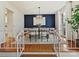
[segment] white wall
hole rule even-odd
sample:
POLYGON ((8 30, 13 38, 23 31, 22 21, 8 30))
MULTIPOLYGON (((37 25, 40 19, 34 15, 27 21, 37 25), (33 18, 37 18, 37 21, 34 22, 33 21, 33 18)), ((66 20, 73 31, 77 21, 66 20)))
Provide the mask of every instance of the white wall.
MULTIPOLYGON (((61 35, 62 33, 63 32, 59 30, 63 30, 62 29, 61 16, 62 13, 65 13, 65 17, 69 19, 66 20, 71 20, 71 6, 69 2, 67 2, 65 6, 61 9, 56 12, 56 26, 57 30, 61 35)), ((73 38, 76 39, 77 37, 76 32, 73 32, 72 34, 72 29, 70 24, 66 23, 66 38, 68 39, 72 39, 72 35, 73 33, 73 38)), ((77 1, 73 1, 72 4, 73 9, 75 5, 79 4, 79 2, 77 1)))
POLYGON ((7 2, 0 2, 0 42, 3 42, 4 40, 4 34, 5 34, 3 30, 4 30, 4 24, 5 26, 4 17, 5 8, 7 8, 11 10, 12 12, 13 10, 13 36, 15 37, 19 31, 21 31, 24 27, 24 16, 22 12, 21 14, 21 10, 20 12, 17 8, 14 8, 16 7, 11 5, 7 2))
POLYGON ((3 2, 0 2, 0 42, 1 44, 4 40, 3 41, 4 37, 4 7, 3 2))
POLYGON ((56 29, 58 32, 58 33, 62 34, 61 33, 60 29, 61 31, 61 12, 59 11, 56 12, 56 16, 55 19, 56 17, 55 21, 56 29))
MULTIPOLYGON (((72 29, 70 23, 69 25, 67 21, 66 28, 66 38, 69 39, 67 40, 72 39, 72 29)), ((67 20, 71 20, 71 6, 69 2, 68 1, 65 8, 67 10, 63 12, 67 13, 66 14, 67 19, 68 18, 67 20)))
POLYGON ((60 35, 63 35, 63 27, 62 20, 63 22, 62 17, 63 19, 62 15, 66 13, 64 13, 65 9, 64 6, 65 8, 65 4, 63 7, 56 12, 56 18, 55 16, 56 19, 55 20, 56 24, 55 22, 56 28, 56 29, 60 35))
POLYGON ((21 13, 21 11, 19 11, 16 7, 11 5, 12 4, 8 4, 10 3, 8 2, 6 7, 11 10, 13 11, 13 32, 14 38, 17 34, 17 33, 21 31, 24 27, 24 15, 25 14, 21 13))
MULTIPOLYGON (((70 18, 68 20, 72 19, 70 17, 71 13, 70 12, 70 6, 68 2, 67 1, 66 5, 56 12, 56 26, 57 30, 61 36, 63 33, 62 20, 62 14, 65 14, 65 16, 63 17, 68 18, 70 18)), ((71 38, 71 29, 69 24, 67 22, 66 25, 66 35, 64 35, 68 38, 67 39, 71 38)))

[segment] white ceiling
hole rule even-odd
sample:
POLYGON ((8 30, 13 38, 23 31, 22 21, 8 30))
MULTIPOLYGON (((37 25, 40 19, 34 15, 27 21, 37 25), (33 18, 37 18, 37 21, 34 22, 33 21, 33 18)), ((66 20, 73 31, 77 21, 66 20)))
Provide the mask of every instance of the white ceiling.
POLYGON ((10 3, 16 7, 25 14, 38 14, 38 7, 40 7, 40 13, 43 14, 51 14, 55 13, 55 12, 63 7, 66 3, 66 1, 12 1, 14 2, 9 1, 10 3))

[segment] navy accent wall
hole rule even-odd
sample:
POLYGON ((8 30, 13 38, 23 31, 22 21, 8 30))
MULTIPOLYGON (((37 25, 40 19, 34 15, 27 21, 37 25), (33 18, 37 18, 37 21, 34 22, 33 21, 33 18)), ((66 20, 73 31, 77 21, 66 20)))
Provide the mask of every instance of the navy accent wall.
MULTIPOLYGON (((55 14, 46 14, 44 15, 43 13, 42 17, 43 15, 46 19, 46 25, 40 26, 42 27, 46 27, 46 28, 50 27, 51 28, 55 28, 55 14)), ((24 27, 27 28, 38 27, 34 25, 33 24, 33 17, 37 16, 35 15, 24 15, 24 27)))

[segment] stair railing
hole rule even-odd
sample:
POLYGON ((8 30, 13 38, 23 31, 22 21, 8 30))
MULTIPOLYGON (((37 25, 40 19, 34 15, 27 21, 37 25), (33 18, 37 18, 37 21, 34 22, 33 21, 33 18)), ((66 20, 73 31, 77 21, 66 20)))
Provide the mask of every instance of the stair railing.
POLYGON ((19 33, 18 34, 16 37, 17 50, 17 57, 20 57, 22 55, 24 48, 24 31, 22 31, 19 33))
POLYGON ((60 53, 62 52, 62 48, 64 47, 61 47, 65 45, 63 44, 67 45, 67 44, 66 40, 62 39, 60 34, 55 30, 54 31, 54 35, 53 33, 54 39, 55 40, 58 42, 54 43, 54 49, 58 57, 60 57, 60 53))

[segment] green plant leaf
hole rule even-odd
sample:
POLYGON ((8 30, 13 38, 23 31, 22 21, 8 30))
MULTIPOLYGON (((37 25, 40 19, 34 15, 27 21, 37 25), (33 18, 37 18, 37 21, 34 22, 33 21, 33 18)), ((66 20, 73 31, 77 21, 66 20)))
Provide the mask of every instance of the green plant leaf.
POLYGON ((78 31, 79 23, 79 4, 77 5, 76 5, 74 10, 72 12, 71 20, 66 21, 70 24, 71 24, 71 26, 74 31, 78 31))

